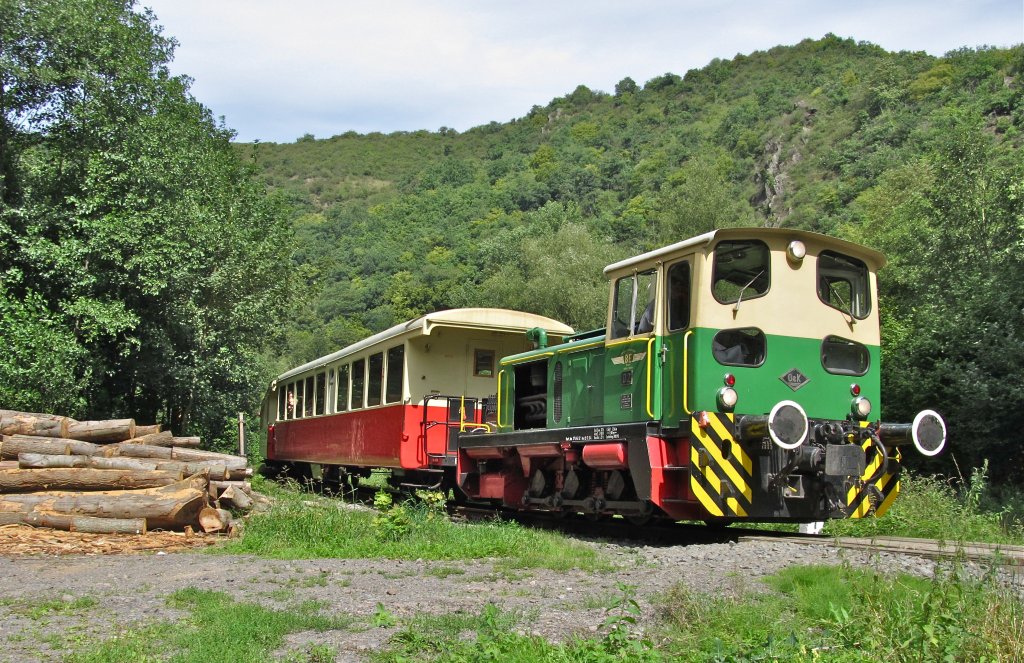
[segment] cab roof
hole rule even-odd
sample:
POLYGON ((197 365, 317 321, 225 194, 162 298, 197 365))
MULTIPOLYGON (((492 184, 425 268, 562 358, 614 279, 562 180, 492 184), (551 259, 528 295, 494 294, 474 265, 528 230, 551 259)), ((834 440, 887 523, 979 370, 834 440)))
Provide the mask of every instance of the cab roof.
POLYGON ((715 230, 608 265, 603 271, 606 276, 631 271, 654 261, 697 247, 709 246, 719 239, 745 239, 786 238, 825 246, 862 259, 870 265, 873 270, 880 269, 886 262, 885 256, 878 251, 844 240, 826 235, 803 230, 779 228, 757 228, 746 227, 715 230))

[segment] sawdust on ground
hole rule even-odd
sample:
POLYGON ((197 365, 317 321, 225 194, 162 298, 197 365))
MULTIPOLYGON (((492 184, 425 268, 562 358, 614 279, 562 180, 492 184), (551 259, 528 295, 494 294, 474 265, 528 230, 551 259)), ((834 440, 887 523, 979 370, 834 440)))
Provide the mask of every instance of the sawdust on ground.
POLYGON ((44 555, 42 556, 128 554, 146 552, 174 552, 210 546, 224 540, 224 536, 187 532, 153 531, 143 535, 123 534, 98 534, 63 531, 17 524, 0 526, 0 554, 12 556, 44 555))

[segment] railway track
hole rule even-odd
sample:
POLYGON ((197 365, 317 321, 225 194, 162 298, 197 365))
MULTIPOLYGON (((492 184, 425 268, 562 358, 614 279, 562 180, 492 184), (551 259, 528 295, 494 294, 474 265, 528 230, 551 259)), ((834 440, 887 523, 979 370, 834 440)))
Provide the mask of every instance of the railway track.
POLYGON ((828 537, 817 535, 785 536, 741 535, 737 541, 784 541, 799 544, 829 545, 848 549, 905 554, 935 559, 952 559, 956 558, 985 563, 995 563, 1002 566, 1024 566, 1024 546, 948 541, 902 537, 888 537, 884 536, 867 538, 845 537, 828 537))
POLYGON ((716 527, 707 525, 669 522, 655 522, 642 526, 633 525, 620 519, 591 520, 585 517, 553 518, 527 512, 505 511, 499 512, 462 506, 452 509, 453 516, 473 520, 499 517, 513 520, 532 527, 558 530, 576 536, 636 541, 649 545, 689 545, 715 543, 766 541, 792 543, 802 545, 823 545, 855 550, 911 555, 933 559, 961 559, 982 563, 994 563, 1001 566, 1024 567, 1024 546, 948 541, 903 537, 835 537, 743 528, 716 527))

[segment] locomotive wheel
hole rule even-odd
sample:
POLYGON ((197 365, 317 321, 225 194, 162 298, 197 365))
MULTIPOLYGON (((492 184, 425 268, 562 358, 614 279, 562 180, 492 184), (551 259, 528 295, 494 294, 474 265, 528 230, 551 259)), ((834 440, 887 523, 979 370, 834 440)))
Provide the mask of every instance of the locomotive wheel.
POLYGON ((654 510, 650 502, 645 501, 643 503, 642 511, 638 513, 628 514, 624 515, 625 520, 631 524, 639 527, 648 524, 654 516, 654 510))
POLYGON ((733 523, 732 519, 721 517, 717 518, 708 518, 703 521, 707 527, 718 530, 728 527, 733 523))

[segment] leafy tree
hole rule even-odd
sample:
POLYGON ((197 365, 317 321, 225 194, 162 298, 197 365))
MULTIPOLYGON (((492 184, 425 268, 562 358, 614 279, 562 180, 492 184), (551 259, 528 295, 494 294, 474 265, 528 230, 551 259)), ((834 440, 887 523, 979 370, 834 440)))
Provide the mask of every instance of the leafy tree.
POLYGON ((264 378, 260 351, 269 338, 266 322, 286 315, 292 290, 290 230, 278 204, 269 199, 230 146, 232 132, 214 122, 211 113, 190 97, 187 78, 172 77, 166 69, 175 45, 159 33, 152 14, 116 0, 2 0, 3 38, 0 42, 0 134, 5 144, 3 205, 0 209, 0 246, 8 266, 0 278, 6 301, 23 300, 26 305, 2 307, 3 322, 22 341, 18 356, 55 381, 51 390, 22 390, 21 404, 37 403, 84 416, 122 415, 169 423, 176 432, 220 435, 225 416, 252 408, 264 378), (32 341, 28 329, 37 329, 53 342, 53 350, 32 341), (68 390, 61 403, 48 396, 58 385, 68 390))

